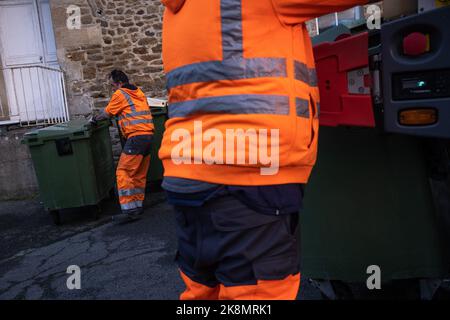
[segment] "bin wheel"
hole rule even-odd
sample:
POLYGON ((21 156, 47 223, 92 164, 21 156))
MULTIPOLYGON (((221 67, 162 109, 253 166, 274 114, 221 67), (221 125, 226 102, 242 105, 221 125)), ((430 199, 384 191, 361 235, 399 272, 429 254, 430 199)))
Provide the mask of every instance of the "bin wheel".
POLYGON ((61 225, 61 221, 60 212, 57 210, 53 210, 49 211, 49 212, 53 220, 54 224, 58 226, 61 225))
POLYGON ((338 300, 353 300, 354 296, 351 287, 346 283, 342 281, 331 281, 334 290, 338 300))
POLYGON ((114 187, 111 189, 110 189, 109 193, 109 197, 111 200, 115 200, 117 197, 116 192, 114 187))
POLYGON ((94 206, 92 211, 94 220, 99 220, 100 216, 102 212, 102 209, 100 205, 99 204, 95 206, 94 206))
POLYGON ((346 283, 342 281, 333 280, 329 280, 329 287, 327 287, 327 292, 323 291, 323 289, 319 288, 321 297, 324 300, 353 300, 354 296, 351 287, 346 283), (330 295, 330 294, 335 297, 333 299, 330 295))

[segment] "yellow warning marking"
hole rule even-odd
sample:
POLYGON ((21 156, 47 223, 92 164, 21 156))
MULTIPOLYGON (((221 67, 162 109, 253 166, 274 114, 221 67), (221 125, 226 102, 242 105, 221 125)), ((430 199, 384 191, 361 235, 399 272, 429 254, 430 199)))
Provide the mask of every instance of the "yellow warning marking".
POLYGON ((436 7, 441 7, 445 6, 450 5, 450 0, 435 0, 435 3, 436 7))

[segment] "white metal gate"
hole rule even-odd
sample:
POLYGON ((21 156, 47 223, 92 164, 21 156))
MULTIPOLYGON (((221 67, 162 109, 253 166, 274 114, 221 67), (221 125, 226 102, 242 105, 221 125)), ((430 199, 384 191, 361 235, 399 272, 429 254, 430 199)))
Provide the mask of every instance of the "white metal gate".
POLYGON ((68 121, 69 117, 63 72, 57 69, 41 66, 28 66, 3 69, 7 88, 8 95, 9 115, 10 119, 17 119, 23 125, 55 124, 68 121))
POLYGON ((27 125, 50 124, 68 121, 69 119, 63 71, 60 70, 57 60, 55 40, 53 30, 49 0, 0 0, 0 59, 2 64, 0 66, 7 99, 3 99, 3 105, 0 112, 0 120, 7 120, 27 125))

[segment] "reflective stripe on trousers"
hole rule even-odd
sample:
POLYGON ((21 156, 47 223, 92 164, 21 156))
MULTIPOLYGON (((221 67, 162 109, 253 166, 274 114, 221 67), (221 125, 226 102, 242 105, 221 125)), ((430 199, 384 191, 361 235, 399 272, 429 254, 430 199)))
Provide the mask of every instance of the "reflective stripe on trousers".
POLYGON ((140 208, 144 207, 143 206, 143 201, 133 201, 135 202, 124 203, 126 204, 121 204, 121 208, 123 211, 132 210, 140 208))
POLYGON ((145 189, 148 169, 150 164, 150 156, 136 155, 130 155, 122 153, 117 170, 117 182, 120 206, 123 212, 142 208, 145 195, 145 189))
POLYGON ((151 136, 137 136, 128 139, 120 158, 117 170, 117 182, 119 198, 122 211, 125 212, 142 208, 145 194, 147 175, 150 163, 150 158, 151 136))
POLYGON ((131 196, 139 194, 141 194, 145 193, 145 189, 137 188, 135 189, 127 189, 119 190, 119 196, 131 196))

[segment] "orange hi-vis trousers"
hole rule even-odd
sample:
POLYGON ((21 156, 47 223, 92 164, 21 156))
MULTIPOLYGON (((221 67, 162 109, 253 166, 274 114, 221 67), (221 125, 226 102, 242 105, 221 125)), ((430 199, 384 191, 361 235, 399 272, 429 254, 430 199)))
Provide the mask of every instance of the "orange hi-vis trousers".
POLYGON ((186 290, 180 295, 180 300, 295 300, 297 296, 300 285, 300 274, 292 275, 288 276, 284 279, 280 280, 259 280, 256 285, 249 285, 229 287, 221 284, 212 288, 202 284, 193 281, 181 271, 180 272, 183 280, 186 286, 186 290))
POLYGON ((297 233, 299 224, 299 212, 282 215, 266 215, 252 210, 231 194, 217 195, 201 207, 175 206, 176 228, 178 240, 178 251, 176 259, 186 289, 180 296, 180 300, 296 300, 300 287, 300 257, 298 251, 297 233))
POLYGON ((150 163, 150 155, 152 135, 142 135, 129 138, 126 143, 122 152, 116 172, 117 178, 117 185, 120 205, 123 213, 128 213, 139 212, 143 210, 143 202, 145 197, 145 193, 147 174, 150 163))

